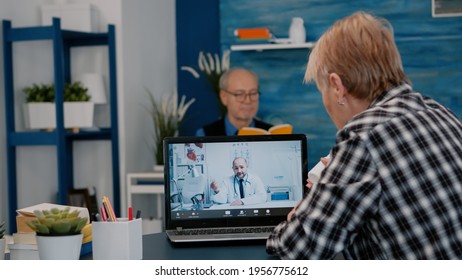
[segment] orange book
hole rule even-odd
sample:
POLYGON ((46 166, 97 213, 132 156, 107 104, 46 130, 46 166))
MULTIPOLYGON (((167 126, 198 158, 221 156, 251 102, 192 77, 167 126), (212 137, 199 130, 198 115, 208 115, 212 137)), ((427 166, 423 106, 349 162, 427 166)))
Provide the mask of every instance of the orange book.
POLYGON ((236 29, 234 33, 239 39, 269 39, 272 37, 270 32, 268 28, 239 28, 241 29, 236 29))
POLYGON ((239 130, 238 133, 239 136, 246 135, 258 135, 279 134, 292 134, 293 128, 293 126, 289 124, 280 124, 274 126, 267 130, 259 128, 251 127, 245 127, 239 130))

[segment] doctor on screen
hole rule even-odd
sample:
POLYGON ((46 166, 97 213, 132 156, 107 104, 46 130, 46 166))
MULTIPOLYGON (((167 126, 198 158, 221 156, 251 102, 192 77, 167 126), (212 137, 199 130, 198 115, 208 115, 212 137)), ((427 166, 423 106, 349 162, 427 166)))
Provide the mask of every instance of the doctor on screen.
POLYGON ((231 206, 246 205, 262 203, 266 202, 267 195, 262 180, 256 175, 247 172, 248 166, 247 160, 241 157, 238 157, 233 160, 233 164, 232 168, 234 173, 232 176, 225 178, 221 184, 218 184, 215 180, 209 185, 214 192, 212 197, 212 201, 219 204, 230 203, 231 206))

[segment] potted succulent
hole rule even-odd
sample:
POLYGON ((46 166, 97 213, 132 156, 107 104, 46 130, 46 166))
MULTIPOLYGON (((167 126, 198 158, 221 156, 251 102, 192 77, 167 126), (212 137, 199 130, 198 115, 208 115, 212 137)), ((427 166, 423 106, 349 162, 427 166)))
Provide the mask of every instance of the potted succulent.
POLYGON ((49 210, 35 210, 34 214, 38 218, 27 223, 30 228, 36 232, 36 237, 39 256, 40 259, 72 259, 76 260, 79 259, 83 236, 81 232, 83 227, 87 224, 88 219, 85 217, 79 217, 79 210, 70 211, 70 206, 63 209, 53 208, 49 210))
POLYGON ((156 164, 163 166, 163 139, 166 137, 178 136, 180 126, 189 107, 195 102, 195 97, 186 102, 186 96, 183 95, 179 103, 178 102, 178 94, 176 90, 170 95, 164 96, 160 102, 148 90, 151 105, 150 112, 154 127, 154 151, 156 164))
POLYGON ((0 260, 4 260, 5 254, 6 243, 6 239, 4 238, 5 230, 5 222, 3 221, 4 222, 0 222, 0 260))
MULTIPOLYGON (((54 101, 54 97, 55 93, 53 84, 34 84, 30 87, 22 89, 26 96, 26 102, 24 111, 26 116, 26 127, 32 129, 54 129, 56 126, 56 113, 54 101)), ((64 93, 64 128, 87 128, 93 126, 93 118, 94 104, 90 102, 91 97, 87 93, 88 89, 84 87, 78 80, 77 82, 65 84, 64 93)))

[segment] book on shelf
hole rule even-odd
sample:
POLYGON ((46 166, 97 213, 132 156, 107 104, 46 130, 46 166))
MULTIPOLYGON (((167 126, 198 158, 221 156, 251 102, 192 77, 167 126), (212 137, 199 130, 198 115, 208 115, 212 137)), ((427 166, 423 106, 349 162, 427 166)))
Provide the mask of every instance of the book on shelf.
POLYGON ((280 124, 274 126, 267 130, 259 128, 253 127, 246 127, 242 128, 238 131, 238 135, 240 136, 245 135, 258 135, 279 134, 292 134, 293 128, 293 126, 289 124, 280 124))
POLYGON ((243 28, 235 29, 234 34, 237 38, 242 40, 247 39, 247 40, 252 39, 250 40, 263 39, 268 39, 272 38, 272 35, 269 29, 270 28, 266 28, 262 27, 260 28, 243 28))
POLYGON ((247 45, 264 44, 271 44, 270 39, 265 39, 267 38, 261 39, 243 39, 235 38, 233 44, 238 45, 247 45))

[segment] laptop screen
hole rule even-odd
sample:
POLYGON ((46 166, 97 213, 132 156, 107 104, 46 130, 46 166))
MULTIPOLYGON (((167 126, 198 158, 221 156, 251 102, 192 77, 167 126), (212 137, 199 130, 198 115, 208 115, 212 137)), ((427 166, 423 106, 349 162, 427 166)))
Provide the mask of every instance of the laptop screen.
POLYGON ((189 228, 229 227, 261 226, 275 225, 285 219, 288 213, 304 195, 307 172, 307 145, 305 135, 293 134, 289 135, 272 135, 220 137, 177 137, 164 139, 165 177, 165 189, 166 229, 189 228))

